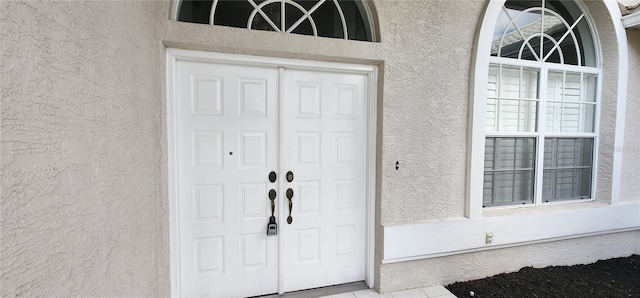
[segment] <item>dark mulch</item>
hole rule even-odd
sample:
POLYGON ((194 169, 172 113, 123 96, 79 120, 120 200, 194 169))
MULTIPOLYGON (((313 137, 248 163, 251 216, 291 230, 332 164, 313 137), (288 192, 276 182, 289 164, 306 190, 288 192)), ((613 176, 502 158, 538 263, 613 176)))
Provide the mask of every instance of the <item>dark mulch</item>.
POLYGON ((470 296, 470 291, 474 292, 474 297, 482 298, 491 297, 634 297, 640 297, 640 255, 633 255, 629 257, 609 259, 586 265, 562 266, 555 266, 537 269, 530 267, 523 268, 517 272, 496 275, 482 279, 465 282, 459 282, 445 286, 450 292, 460 298, 470 296))

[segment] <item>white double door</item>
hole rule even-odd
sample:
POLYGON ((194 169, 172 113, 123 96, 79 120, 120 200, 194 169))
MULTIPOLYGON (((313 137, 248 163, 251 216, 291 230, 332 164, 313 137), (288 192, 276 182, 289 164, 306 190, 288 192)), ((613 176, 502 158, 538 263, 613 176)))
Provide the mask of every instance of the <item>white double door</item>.
POLYGON ((176 65, 175 90, 177 210, 179 288, 181 296, 239 297, 298 290, 364 280, 365 263, 366 92, 367 74, 361 74, 228 64, 180 61, 176 65), (273 213, 269 191, 275 191, 273 215, 278 227, 277 235, 267 235, 267 226, 273 213), (290 201, 286 196, 287 190, 294 192, 290 201))

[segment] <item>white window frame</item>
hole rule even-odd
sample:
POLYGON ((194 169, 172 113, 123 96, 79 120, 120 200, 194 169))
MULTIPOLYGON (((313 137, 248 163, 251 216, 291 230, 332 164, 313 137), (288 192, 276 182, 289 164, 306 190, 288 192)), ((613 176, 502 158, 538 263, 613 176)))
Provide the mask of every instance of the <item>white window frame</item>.
MULTIPOLYGON (((594 51, 596 55, 596 67, 580 66, 491 56, 491 47, 496 24, 506 0, 489 1, 482 24, 477 51, 472 63, 475 67, 470 80, 470 87, 473 93, 470 102, 469 128, 470 126, 468 160, 469 170, 467 174, 467 194, 465 210, 465 217, 473 219, 482 217, 483 205, 484 160, 486 133, 486 112, 489 65, 495 64, 530 67, 540 69, 540 87, 541 93, 546 92, 547 78, 548 69, 593 74, 597 75, 596 115, 594 121, 594 140, 591 194, 589 201, 595 200, 597 179, 599 131, 601 101, 602 71, 602 57, 599 39, 597 35, 594 23, 585 6, 578 0, 573 1, 584 15, 584 19, 591 29, 594 51)), ((489 207, 489 209, 518 208, 517 207, 542 205, 542 184, 543 166, 541 161, 542 155, 540 151, 545 150, 542 143, 536 153, 536 159, 534 193, 534 204, 489 207)), ((543 125, 538 125, 543 129, 530 134, 537 137, 537 142, 547 137, 586 137, 586 134, 552 133, 545 134, 543 125)), ((545 106, 544 101, 541 97, 537 111, 543 119, 538 119, 539 123, 544 123, 545 106)), ((582 202, 586 200, 569 200, 545 203, 545 205, 564 204, 578 202, 582 202)), ((504 136, 513 136, 524 137, 529 135, 522 133, 504 133, 504 136)), ((491 133, 490 136, 499 136, 503 133, 491 133)))
MULTIPOLYGON (((486 118, 486 109, 483 115, 478 115, 479 120, 472 125, 481 125, 482 131, 473 133, 483 134, 483 139, 490 137, 536 138, 534 172, 534 199, 532 203, 485 207, 490 209, 523 207, 535 205, 561 204, 590 201, 595 200, 597 169, 597 164, 601 99, 602 69, 597 67, 591 67, 552 63, 490 56, 486 64, 503 66, 524 67, 539 70, 539 80, 538 84, 539 94, 538 105, 536 109, 537 121, 535 131, 527 132, 493 132, 489 133, 485 132, 486 118), (543 202, 544 138, 594 138, 592 165, 590 198, 585 200, 577 200, 571 199, 548 202, 543 202), (567 72, 596 75, 596 82, 594 132, 547 132, 545 123, 547 98, 546 92, 548 85, 548 76, 549 71, 567 72)), ((484 161, 484 146, 477 149, 482 151, 482 161, 484 161)), ((484 101, 485 107, 487 99, 485 89, 484 101)), ((485 78, 485 87, 489 79, 485 78)), ((487 66, 487 76, 489 71, 487 66)))

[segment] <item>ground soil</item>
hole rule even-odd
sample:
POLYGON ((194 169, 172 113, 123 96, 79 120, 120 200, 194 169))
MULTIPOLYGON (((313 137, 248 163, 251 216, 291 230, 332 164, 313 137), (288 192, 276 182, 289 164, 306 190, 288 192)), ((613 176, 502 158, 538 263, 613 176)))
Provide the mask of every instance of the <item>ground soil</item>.
POLYGON ((640 297, 640 255, 633 255, 629 257, 603 260, 591 264, 568 266, 555 266, 543 268, 526 267, 516 272, 496 275, 482 279, 465 282, 460 282, 444 286, 458 298, 469 297, 472 290, 475 298, 497 297, 617 297, 640 297))

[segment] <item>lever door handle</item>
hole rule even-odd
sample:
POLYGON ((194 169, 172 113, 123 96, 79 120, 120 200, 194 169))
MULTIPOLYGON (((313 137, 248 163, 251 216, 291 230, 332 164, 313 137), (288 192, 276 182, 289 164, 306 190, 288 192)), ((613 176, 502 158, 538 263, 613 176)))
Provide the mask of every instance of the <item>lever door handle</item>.
POLYGON ((267 235, 277 235, 277 226, 276 219, 274 215, 275 209, 275 205, 276 191, 273 189, 271 189, 268 194, 271 204, 271 217, 269 218, 269 222, 267 225, 267 235))
POLYGON ((271 215, 273 218, 275 211, 275 205, 276 191, 273 189, 271 189, 268 194, 269 198, 271 202, 271 215))
POLYGON ((290 188, 286 190, 286 196, 289 201, 289 215, 287 218, 287 223, 290 224, 292 223, 293 219, 292 214, 292 210, 293 204, 292 200, 294 193, 293 194, 293 189, 290 188))

